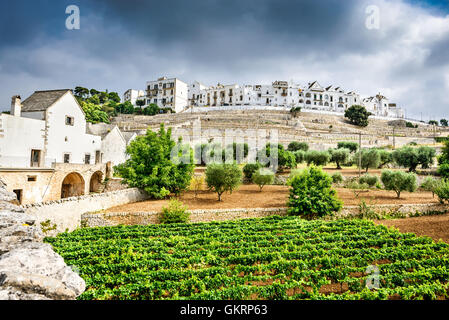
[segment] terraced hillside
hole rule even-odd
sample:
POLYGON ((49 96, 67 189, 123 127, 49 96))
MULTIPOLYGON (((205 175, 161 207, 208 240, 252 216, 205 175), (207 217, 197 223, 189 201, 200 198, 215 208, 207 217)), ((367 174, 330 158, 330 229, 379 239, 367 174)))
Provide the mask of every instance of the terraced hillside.
POLYGON ((368 127, 361 129, 348 123, 342 116, 304 112, 294 119, 288 111, 262 110, 228 111, 214 111, 199 113, 188 113, 168 114, 153 116, 120 115, 114 119, 114 123, 118 125, 123 131, 134 131, 143 134, 148 127, 154 130, 158 129, 161 123, 173 128, 173 137, 190 135, 192 141, 199 138, 204 142, 223 137, 225 131, 231 129, 238 131, 233 134, 242 136, 246 139, 253 135, 249 130, 265 130, 268 138, 270 130, 277 130, 279 141, 285 145, 292 141, 307 141, 313 149, 325 149, 335 146, 338 141, 347 140, 359 140, 358 134, 361 130, 363 135, 362 144, 366 146, 376 146, 393 145, 393 127, 395 127, 395 143, 397 147, 414 141, 420 144, 434 144, 433 136, 447 136, 449 131, 424 124, 418 124, 418 128, 406 128, 403 121, 394 121, 371 119, 368 127))

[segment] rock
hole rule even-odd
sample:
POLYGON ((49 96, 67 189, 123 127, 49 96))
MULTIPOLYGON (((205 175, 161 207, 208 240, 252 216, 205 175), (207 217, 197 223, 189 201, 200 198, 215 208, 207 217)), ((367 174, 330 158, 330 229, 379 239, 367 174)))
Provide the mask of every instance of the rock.
POLYGON ((8 288, 0 289, 0 300, 51 300, 51 299, 43 295, 39 294, 28 294, 16 289, 11 287, 6 287, 8 288))
POLYGON ((44 236, 40 228, 34 227, 33 226, 14 224, 15 225, 6 226, 6 228, 4 224, 0 226, 0 255, 17 248, 21 246, 26 242, 41 241, 43 240, 44 236))
POLYGON ((10 192, 5 189, 4 187, 0 187, 0 200, 3 201, 9 202, 16 201, 17 199, 16 195, 14 192, 10 192))
POLYGON ((51 246, 45 243, 31 242, 23 244, 20 248, 14 249, 0 256, 0 273, 8 273, 8 272, 40 275, 56 279, 62 282, 66 287, 74 292, 76 296, 80 295, 85 289, 85 281, 69 267, 65 263, 62 257, 53 251, 51 246))

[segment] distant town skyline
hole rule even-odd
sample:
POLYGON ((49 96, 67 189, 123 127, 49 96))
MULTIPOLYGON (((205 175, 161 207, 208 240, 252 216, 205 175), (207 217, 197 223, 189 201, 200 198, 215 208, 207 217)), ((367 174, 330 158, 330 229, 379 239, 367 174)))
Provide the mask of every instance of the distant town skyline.
POLYGON ((445 0, 438 1, 396 0, 328 0, 318 1, 306 0, 188 1, 174 0, 169 4, 153 1, 118 1, 112 0, 46 1, 32 2, 19 0, 14 2, 2 1, 0 8, 0 110, 8 110, 12 96, 18 94, 26 97, 38 90, 70 88, 80 86, 118 92, 121 97, 126 90, 131 88, 140 89, 146 81, 163 76, 176 77, 188 83, 197 80, 208 85, 257 83, 268 84, 276 80, 293 81, 304 84, 317 80, 323 86, 333 85, 358 92, 364 98, 380 92, 406 110, 406 117, 425 120, 449 117, 449 2, 445 0), (66 7, 76 5, 80 11, 80 28, 73 30, 66 29, 66 7))

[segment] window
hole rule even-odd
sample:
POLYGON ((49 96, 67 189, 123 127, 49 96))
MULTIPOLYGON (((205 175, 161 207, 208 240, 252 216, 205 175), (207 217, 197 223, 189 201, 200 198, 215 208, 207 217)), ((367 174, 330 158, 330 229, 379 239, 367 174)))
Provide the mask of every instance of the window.
POLYGON ((66 163, 70 163, 70 154, 67 154, 67 153, 63 155, 63 162, 66 163))
POLYGON ((22 205, 22 200, 23 190, 21 189, 17 189, 12 191, 16 194, 17 199, 20 205, 21 203, 22 205))
POLYGON ((98 149, 95 154, 95 164, 97 164, 101 163, 101 153, 98 149))
POLYGON ((28 182, 33 182, 37 181, 37 176, 28 176, 27 179, 28 182))
POLYGON ((74 124, 74 118, 69 116, 66 116, 65 123, 67 125, 73 126, 74 124))
POLYGON ((31 150, 31 167, 39 167, 40 165, 41 154, 41 150, 31 150))
POLYGON ((85 154, 85 159, 84 160, 85 164, 90 164, 91 156, 90 154, 85 154))

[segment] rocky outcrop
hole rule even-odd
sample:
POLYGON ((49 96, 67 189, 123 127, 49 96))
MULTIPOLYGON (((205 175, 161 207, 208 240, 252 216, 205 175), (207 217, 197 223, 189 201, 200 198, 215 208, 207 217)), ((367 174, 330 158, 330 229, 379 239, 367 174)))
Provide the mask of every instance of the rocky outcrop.
POLYGON ((65 263, 62 257, 53 251, 51 245, 42 242, 44 235, 34 217, 28 214, 24 213, 23 209, 13 204, 16 200, 15 194, 5 190, 4 185, 0 180, 0 300, 47 300, 51 299, 66 300, 74 299, 85 290, 85 281, 65 263))

